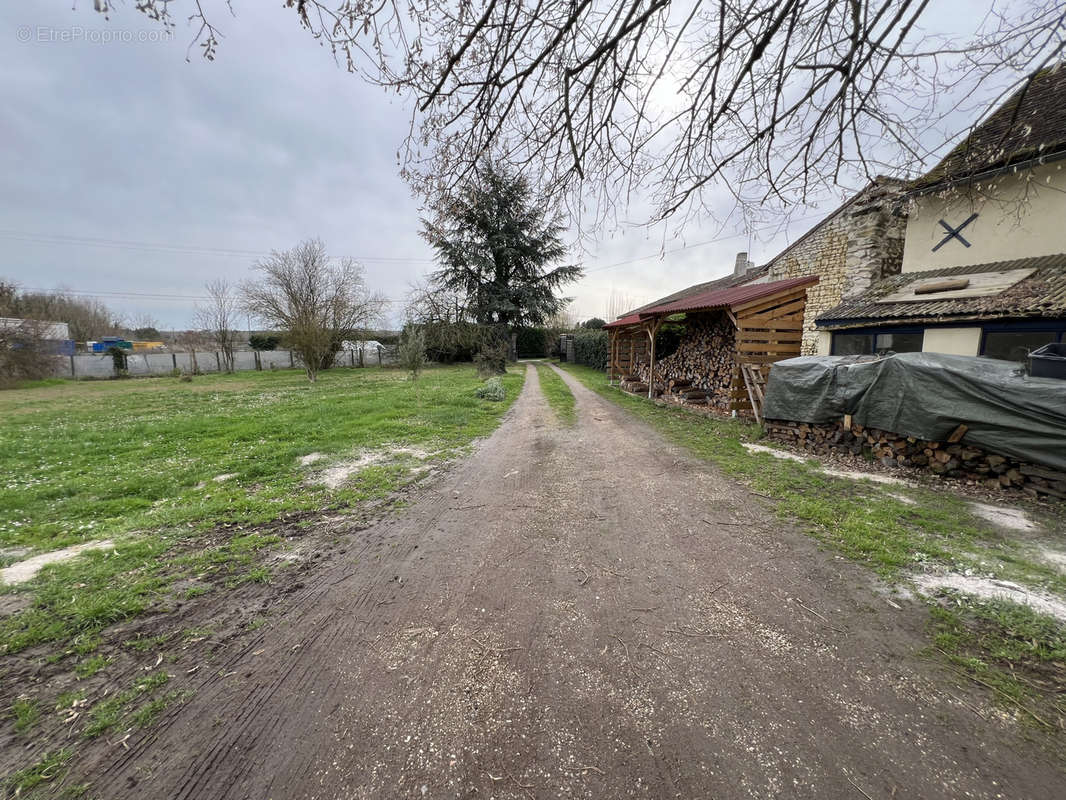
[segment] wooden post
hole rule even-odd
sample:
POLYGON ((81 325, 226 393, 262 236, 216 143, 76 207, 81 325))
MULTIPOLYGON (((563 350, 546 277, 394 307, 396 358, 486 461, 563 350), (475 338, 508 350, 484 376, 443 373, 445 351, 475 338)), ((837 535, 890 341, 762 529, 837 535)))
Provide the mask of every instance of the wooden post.
POLYGON ((290 349, 289 353, 290 357, 290 368, 294 368, 295 367, 293 351, 290 349))
POLYGON ((661 324, 661 318, 656 318, 647 329, 650 342, 649 359, 648 394, 649 399, 653 399, 654 395, 655 368, 656 342, 656 338, 657 332, 661 324))
POLYGON ((380 368, 383 364, 382 359, 382 353, 383 349, 379 344, 377 348, 378 354, 378 359, 379 366, 380 368))
POLYGON ((71 374, 72 378, 76 378, 75 357, 72 353, 70 356, 70 362, 71 374))
POLYGON ((176 357, 176 353, 172 352, 172 365, 173 369, 177 369, 176 357))
POLYGON ((220 355, 218 351, 215 352, 216 358, 216 363, 218 371, 221 372, 222 370, 221 364, 220 355))
POLYGON ((618 382, 621 376, 620 363, 621 337, 621 331, 614 331, 614 343, 612 351, 612 377, 615 382, 618 382))
POLYGON ((354 368, 355 366, 355 357, 354 350, 349 350, 350 360, 350 366, 354 368))
POLYGON ((611 387, 614 383, 614 345, 617 338, 614 331, 607 331, 607 385, 611 387))

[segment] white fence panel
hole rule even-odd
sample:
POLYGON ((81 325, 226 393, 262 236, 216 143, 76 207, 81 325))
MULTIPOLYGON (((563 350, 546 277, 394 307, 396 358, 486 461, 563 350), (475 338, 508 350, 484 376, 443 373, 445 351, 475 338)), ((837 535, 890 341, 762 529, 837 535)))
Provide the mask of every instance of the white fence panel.
POLYGON ((260 359, 263 370, 268 370, 272 368, 277 369, 284 369, 292 366, 289 351, 264 351, 260 352, 260 359))
POLYGON ((82 378, 106 378, 114 375, 113 361, 111 355, 82 354, 74 356, 75 368, 74 367, 75 377, 82 378))
MULTIPOLYGON (((132 376, 167 376, 176 368, 186 373, 219 373, 221 360, 220 355, 213 351, 196 351, 194 355, 188 352, 176 352, 128 353, 126 360, 128 374, 132 376)), ((55 376, 100 379, 114 377, 114 363, 110 354, 79 354, 55 358, 55 376)), ((286 350, 260 351, 259 360, 262 370, 302 368, 302 359, 286 350)), ((397 363, 397 347, 383 345, 380 350, 368 348, 364 353, 363 367, 389 366, 397 363)), ((256 370, 256 354, 252 351, 237 351, 234 355, 234 366, 237 371, 256 370)), ((341 351, 336 355, 335 368, 359 368, 359 352, 341 351)))
POLYGON ((236 371, 252 370, 256 369, 255 351, 236 351, 234 354, 234 367, 236 371))

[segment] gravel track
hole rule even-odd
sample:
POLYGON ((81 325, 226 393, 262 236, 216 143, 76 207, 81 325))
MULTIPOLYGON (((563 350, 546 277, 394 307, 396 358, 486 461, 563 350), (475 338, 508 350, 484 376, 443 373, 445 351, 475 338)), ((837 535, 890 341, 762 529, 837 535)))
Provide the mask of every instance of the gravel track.
POLYGON ((578 423, 570 429, 556 424, 529 367, 524 390, 498 431, 400 514, 359 534, 359 544, 288 591, 272 626, 219 652, 194 696, 127 749, 112 748, 87 773, 95 796, 114 798, 650 798, 808 797, 813 798, 1051 798, 1064 786, 1058 766, 1005 718, 933 663, 920 659, 925 611, 914 604, 889 605, 869 572, 826 551, 775 517, 766 502, 665 442, 657 434, 562 373, 577 398, 578 423))

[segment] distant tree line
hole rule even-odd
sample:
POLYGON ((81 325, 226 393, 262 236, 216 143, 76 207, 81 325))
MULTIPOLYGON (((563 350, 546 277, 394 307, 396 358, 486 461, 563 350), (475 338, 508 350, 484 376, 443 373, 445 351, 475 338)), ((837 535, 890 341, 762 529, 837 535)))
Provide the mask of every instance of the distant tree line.
POLYGON ((71 339, 78 341, 92 340, 118 333, 124 327, 118 318, 100 301, 92 298, 77 297, 61 290, 50 292, 34 292, 22 290, 13 282, 0 279, 0 316, 5 317, 67 323, 71 339))

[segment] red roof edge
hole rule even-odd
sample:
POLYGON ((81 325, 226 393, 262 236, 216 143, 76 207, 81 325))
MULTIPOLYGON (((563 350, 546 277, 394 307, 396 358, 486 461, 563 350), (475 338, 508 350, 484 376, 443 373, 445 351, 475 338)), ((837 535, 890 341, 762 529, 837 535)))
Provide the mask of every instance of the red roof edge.
POLYGON ((641 316, 638 314, 631 314, 633 315, 626 316, 606 324, 604 328, 624 327, 632 325, 639 324, 641 320, 641 316))
POLYGON ((807 276, 760 284, 749 284, 736 287, 715 290, 695 295, 676 301, 645 309, 638 314, 640 318, 680 313, 689 311, 708 310, 720 308, 728 308, 757 300, 792 289, 818 282, 818 275, 807 276))

